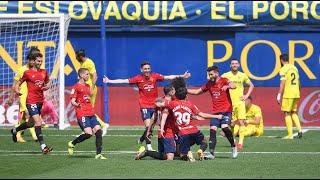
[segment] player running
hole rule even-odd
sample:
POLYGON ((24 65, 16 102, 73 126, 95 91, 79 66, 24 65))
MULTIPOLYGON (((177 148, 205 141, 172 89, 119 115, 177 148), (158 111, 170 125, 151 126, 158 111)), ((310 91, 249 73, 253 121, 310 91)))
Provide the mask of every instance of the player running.
POLYGON ((42 124, 42 120, 40 116, 44 98, 44 91, 49 90, 49 79, 48 72, 44 69, 40 68, 42 64, 43 60, 43 55, 39 52, 34 52, 30 54, 29 61, 35 61, 30 63, 35 65, 30 69, 25 71, 21 79, 16 83, 15 90, 16 94, 21 95, 19 88, 22 83, 25 82, 27 83, 28 93, 26 103, 27 109, 31 117, 28 122, 23 123, 16 128, 11 129, 12 138, 14 142, 18 142, 17 141, 16 133, 20 131, 34 126, 37 138, 40 144, 41 149, 44 155, 52 151, 52 148, 47 146, 44 142, 44 140, 41 128, 42 124))
POLYGON ((78 120, 78 123, 81 129, 84 133, 80 135, 75 139, 68 143, 68 151, 69 155, 73 155, 74 151, 75 145, 84 141, 90 138, 94 133, 96 137, 96 154, 95 159, 107 159, 101 154, 102 150, 102 132, 101 127, 99 123, 96 118, 94 111, 93 106, 90 100, 92 94, 92 90, 86 82, 89 78, 89 70, 85 68, 80 68, 78 72, 79 82, 72 88, 71 95, 71 102, 73 106, 75 106, 76 115, 78 120))

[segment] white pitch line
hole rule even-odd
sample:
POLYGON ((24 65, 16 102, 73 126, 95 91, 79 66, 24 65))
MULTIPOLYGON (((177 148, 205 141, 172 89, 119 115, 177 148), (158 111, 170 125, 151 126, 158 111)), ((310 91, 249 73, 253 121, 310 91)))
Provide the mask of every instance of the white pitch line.
MULTIPOLYGON (((302 132, 303 134, 309 131, 308 129, 303 129, 302 132)), ((295 133, 294 132, 293 137, 295 137, 299 134, 297 133, 295 133)))
MULTIPOLYGON (((239 152, 239 154, 295 154, 312 155, 316 155, 320 154, 320 152, 249 152, 241 151, 243 152, 239 152)), ((21 154, 25 155, 26 154, 31 155, 35 155, 39 154, 41 155, 43 154, 39 151, 22 150, 18 151, 6 150, 0 150, 0 153, 17 154, 21 154)), ((136 151, 103 151, 103 153, 110 154, 134 154, 138 152, 136 151)), ((81 155, 82 154, 93 154, 97 152, 95 151, 75 151, 75 154, 81 155)), ((56 154, 67 155, 68 151, 56 151, 54 150, 50 153, 52 154, 56 154)), ((216 152, 214 153, 221 154, 229 154, 232 152, 216 152)), ((209 154, 209 152, 205 152, 205 154, 209 154)), ((8 155, 6 154, 0 154, 1 155, 8 155)))
MULTIPOLYGON (((75 137, 80 135, 78 134, 73 134, 69 135, 65 134, 67 135, 42 135, 45 137, 75 137)), ((120 135, 122 134, 118 135, 107 135, 109 134, 105 135, 105 136, 110 137, 141 137, 141 135, 120 135)), ((9 134, 0 134, 0 137, 11 137, 11 135, 9 134)), ((279 136, 261 136, 259 137, 268 138, 276 138, 279 136)), ((222 136, 217 136, 217 137, 221 138, 225 138, 222 136)), ((159 137, 156 135, 154 135, 154 137, 159 137)), ((209 137, 207 134, 205 137, 209 137)))

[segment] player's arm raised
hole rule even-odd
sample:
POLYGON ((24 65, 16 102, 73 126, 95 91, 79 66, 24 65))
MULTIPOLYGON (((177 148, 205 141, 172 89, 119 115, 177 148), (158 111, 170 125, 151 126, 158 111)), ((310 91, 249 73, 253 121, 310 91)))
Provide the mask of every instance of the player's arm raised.
POLYGON ((235 89, 236 87, 234 83, 230 81, 228 81, 228 85, 223 86, 221 89, 224 91, 226 91, 228 89, 235 89))
POLYGON ((182 77, 186 79, 190 77, 191 77, 191 72, 190 74, 187 70, 184 74, 180 75, 170 75, 164 76, 164 79, 167 80, 172 80, 179 77, 182 77))
POLYGON ((196 95, 200 94, 204 93, 203 92, 202 88, 198 88, 200 89, 187 89, 188 94, 196 95))
POLYGON ((103 81, 104 83, 117 84, 121 84, 125 83, 128 84, 129 83, 129 79, 119 79, 111 80, 106 76, 104 76, 103 81))
MULTIPOLYGON (((200 113, 196 114, 203 118, 205 118, 205 120, 208 119, 217 118, 218 119, 222 119, 223 117, 223 115, 215 115, 202 112, 198 112, 200 113)), ((201 118, 200 120, 202 120, 201 118)))

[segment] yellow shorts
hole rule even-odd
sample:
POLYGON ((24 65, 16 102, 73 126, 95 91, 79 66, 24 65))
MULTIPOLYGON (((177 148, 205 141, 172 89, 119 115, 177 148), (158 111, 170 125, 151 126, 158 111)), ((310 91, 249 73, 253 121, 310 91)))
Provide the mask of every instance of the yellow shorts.
POLYGON ((297 110, 297 109, 299 98, 283 98, 282 100, 281 107, 281 111, 286 112, 296 112, 297 110))
POLYGON ((22 94, 24 95, 19 96, 19 112, 23 112, 27 110, 26 104, 27 94, 22 94))
POLYGON ((263 129, 259 128, 255 125, 250 124, 250 125, 245 126, 245 136, 259 136, 263 135, 263 129))
POLYGON ((232 118, 232 122, 233 122, 240 119, 241 120, 247 119, 246 118, 246 112, 245 103, 241 101, 242 102, 236 103, 238 104, 233 105, 232 118))
POLYGON ((255 137, 256 135, 258 137, 263 135, 263 128, 257 128, 255 133, 255 137))
POLYGON ((90 99, 93 106, 95 106, 95 104, 97 93, 97 86, 95 86, 95 89, 94 87, 92 95, 90 99))

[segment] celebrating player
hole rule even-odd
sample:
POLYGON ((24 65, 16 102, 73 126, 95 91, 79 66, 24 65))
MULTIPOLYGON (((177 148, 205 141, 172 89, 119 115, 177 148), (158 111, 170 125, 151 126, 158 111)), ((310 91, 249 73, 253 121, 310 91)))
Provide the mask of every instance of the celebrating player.
POLYGON ((143 122, 144 120, 145 130, 143 134, 138 141, 140 145, 145 139, 147 147, 147 150, 152 150, 151 140, 145 137, 148 131, 149 126, 153 124, 151 118, 155 110, 155 101, 158 96, 157 83, 159 81, 167 80, 171 80, 177 77, 189 78, 192 75, 186 71, 183 75, 170 75, 166 76, 156 73, 151 73, 151 64, 148 62, 142 62, 140 66, 141 75, 138 75, 128 79, 120 79, 110 80, 106 75, 103 79, 103 83, 112 83, 117 84, 121 83, 136 84, 139 89, 139 103, 143 122))
POLYGON ((219 119, 215 118, 210 121, 210 131, 209 146, 209 150, 211 154, 208 158, 212 159, 216 158, 214 153, 217 140, 216 141, 216 136, 217 128, 220 127, 223 131, 231 145, 233 158, 237 158, 237 149, 235 146, 234 139, 231 131, 229 127, 231 123, 232 102, 230 98, 229 89, 234 89, 235 85, 226 78, 220 77, 219 70, 217 66, 210 66, 207 70, 209 77, 208 82, 199 89, 188 89, 188 93, 196 95, 209 91, 211 96, 212 102, 212 114, 223 114, 225 119, 219 119))
POLYGON ((78 72, 79 82, 72 88, 71 95, 71 102, 73 106, 75 106, 76 115, 78 120, 78 124, 83 132, 85 132, 72 141, 68 142, 68 151, 69 155, 73 155, 75 145, 82 142, 91 137, 93 133, 95 133, 96 139, 96 154, 95 159, 107 159, 101 154, 102 150, 102 131, 98 121, 97 120, 94 111, 93 106, 90 99, 92 93, 92 89, 90 87, 86 82, 89 78, 89 70, 85 68, 80 68, 78 72))
MULTIPOLYGON (((160 107, 164 106, 168 108, 173 113, 174 117, 175 124, 178 129, 178 134, 180 138, 180 151, 182 160, 194 161, 192 153, 190 150, 190 145, 194 143, 201 146, 197 153, 200 161, 204 159, 204 152, 207 147, 207 143, 202 133, 195 124, 194 120, 203 120, 213 118, 221 119, 224 118, 223 115, 214 115, 201 112, 193 103, 187 100, 187 87, 181 87, 176 89, 175 96, 177 98, 169 102, 167 101, 160 100, 156 102, 157 106, 160 107)), ((180 83, 181 79, 177 78, 172 82, 174 84, 176 80, 180 83)))
MULTIPOLYGON (((97 93, 97 88, 96 83, 98 76, 97 78, 97 74, 94 62, 90 59, 91 58, 86 57, 85 51, 82 49, 81 49, 76 52, 76 57, 79 62, 80 62, 81 66, 81 68, 85 68, 89 70, 90 75, 88 80, 85 82, 89 85, 92 90, 92 94, 90 98, 92 105, 95 106, 96 99, 97 93)), ((104 122, 96 113, 95 115, 100 124, 102 128, 103 134, 101 135, 105 136, 107 132, 107 128, 109 127, 109 124, 104 123, 104 122)))
MULTIPOLYGON (((15 126, 17 127, 21 124, 25 123, 29 118, 30 117, 28 111, 27 112, 26 102, 28 91, 26 82, 23 82, 20 87, 20 92, 21 96, 19 96, 19 112, 20 112, 18 117, 22 117, 18 121, 17 125, 15 126)), ((22 77, 25 71, 31 69, 33 65, 34 61, 30 61, 30 55, 34 52, 40 52, 39 48, 32 47, 30 50, 29 54, 27 56, 28 63, 25 65, 19 68, 14 78, 14 81, 12 86, 12 90, 9 97, 8 104, 8 105, 12 105, 14 99, 15 91, 15 87, 17 83, 22 77)), ((20 132, 17 132, 17 142, 21 143, 26 142, 23 138, 22 135, 22 131, 18 131, 20 132)), ((37 138, 34 127, 30 127, 32 128, 29 128, 30 133, 35 141, 37 141, 37 138)))
POLYGON ((30 63, 35 65, 30 69, 25 71, 21 79, 16 83, 15 90, 16 94, 21 95, 19 88, 22 83, 25 82, 27 83, 28 93, 26 103, 27 109, 31 117, 28 122, 23 123, 16 128, 11 129, 12 138, 14 142, 17 142, 17 138, 16 135, 19 131, 35 126, 35 130, 37 138, 40 144, 43 154, 49 153, 52 149, 45 144, 41 128, 42 124, 42 120, 40 116, 44 98, 44 94, 43 92, 49 89, 49 79, 48 72, 44 69, 40 69, 43 59, 43 55, 39 52, 34 52, 30 54, 29 61, 35 61, 30 63))
MULTIPOLYGON (((173 160, 174 158, 174 153, 176 152, 175 133, 175 126, 173 118, 173 114, 167 112, 167 109, 160 108, 156 108, 156 113, 153 114, 153 116, 157 116, 157 119, 160 120, 160 127, 158 131, 158 152, 156 151, 145 151, 145 147, 143 146, 139 150, 135 158, 137 160, 139 160, 143 158, 148 156, 152 157, 156 159, 165 160, 173 160), (161 112, 166 111, 166 114, 161 112)), ((171 101, 175 93, 175 90, 173 86, 169 85, 164 87, 164 92, 165 96, 163 98, 167 101, 171 101)), ((147 135, 147 138, 149 138, 151 127, 150 125, 149 128, 147 135)))

